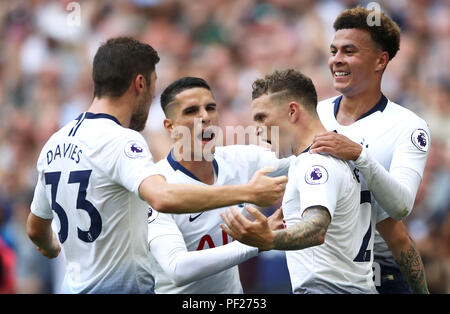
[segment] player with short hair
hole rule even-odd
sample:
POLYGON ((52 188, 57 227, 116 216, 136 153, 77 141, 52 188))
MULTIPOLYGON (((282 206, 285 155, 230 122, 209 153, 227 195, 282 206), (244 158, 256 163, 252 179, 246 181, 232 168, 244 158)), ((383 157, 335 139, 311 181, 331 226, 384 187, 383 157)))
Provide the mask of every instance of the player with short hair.
POLYGON ((146 244, 148 203, 161 212, 179 212, 200 211, 245 202, 256 202, 263 206, 271 205, 282 195, 286 178, 270 178, 257 174, 249 184, 217 187, 168 184, 162 176, 157 175, 148 146, 139 131, 144 128, 150 105, 155 93, 155 66, 159 59, 157 52, 149 45, 127 37, 112 38, 99 47, 93 61, 94 100, 88 110, 53 134, 44 146, 37 162, 38 179, 27 225, 28 235, 45 257, 52 258, 57 257, 62 247, 67 267, 62 292, 67 293, 152 293, 154 284, 148 261, 148 248, 146 244), (52 220, 54 229, 57 235, 52 230, 52 220))
MULTIPOLYGON (((170 84, 161 95, 161 105, 166 116, 163 124, 176 142, 167 157, 156 164, 159 173, 165 177, 168 183, 182 183, 200 185, 214 185, 245 184, 261 167, 270 167, 276 169, 271 175, 287 174, 291 159, 278 159, 275 154, 268 149, 253 145, 234 145, 215 147, 219 134, 214 133, 219 121, 219 111, 210 87, 204 79, 193 77, 183 77, 170 84), (191 137, 183 146, 178 145, 184 140, 185 133, 179 132, 180 128, 187 128, 191 137), (196 154, 194 147, 198 143, 200 148, 196 154), (181 152, 176 151, 178 146, 181 152), (195 125, 197 120, 199 127, 195 125)), ((155 280, 155 292, 176 294, 185 293, 211 293, 218 294, 243 293, 238 270, 238 264, 258 254, 258 249, 233 240, 219 227, 221 220, 220 214, 225 208, 220 208, 196 214, 165 214, 150 209, 148 231, 151 267, 155 280)), ((279 227, 283 227, 279 209, 274 217, 278 217, 280 221, 279 227)))
POLYGON ((332 154, 336 157, 354 161, 361 174, 363 192, 368 194, 369 202, 374 209, 381 208, 386 212, 380 215, 377 228, 386 242, 376 233, 375 238, 375 261, 381 265, 381 286, 377 287, 380 293, 411 293, 410 287, 415 293, 427 292, 427 288, 421 258, 403 223, 399 221, 411 212, 427 159, 430 143, 429 129, 425 121, 409 110, 387 99, 381 90, 381 80, 388 63, 396 54, 399 49, 400 37, 400 29, 394 21, 380 11, 379 17, 380 25, 368 25, 368 18, 377 12, 360 7, 343 11, 334 22, 335 36, 330 46, 331 55, 328 62, 333 79, 334 88, 342 95, 319 102, 317 109, 320 119, 328 131, 315 137, 311 152, 332 154), (408 280, 410 289, 401 274, 408 280))
POLYGON ((279 140, 267 136, 267 142, 277 141, 283 156, 296 155, 289 169, 289 179, 283 199, 282 210, 287 228, 275 231, 270 229, 266 218, 253 208, 247 207, 256 220, 252 222, 237 211, 236 207, 222 215, 226 225, 220 226, 235 239, 264 250, 286 250, 286 256, 293 293, 376 293, 375 285, 372 279, 372 259, 366 259, 365 251, 361 251, 361 240, 372 222, 371 211, 360 211, 360 202, 365 202, 360 197, 360 184, 350 163, 330 156, 309 153, 308 151, 315 135, 325 130, 318 117, 316 110, 317 98, 314 85, 310 79, 297 71, 290 69, 282 71, 276 71, 253 83, 252 102, 252 116, 258 126, 272 127, 279 126, 279 140))

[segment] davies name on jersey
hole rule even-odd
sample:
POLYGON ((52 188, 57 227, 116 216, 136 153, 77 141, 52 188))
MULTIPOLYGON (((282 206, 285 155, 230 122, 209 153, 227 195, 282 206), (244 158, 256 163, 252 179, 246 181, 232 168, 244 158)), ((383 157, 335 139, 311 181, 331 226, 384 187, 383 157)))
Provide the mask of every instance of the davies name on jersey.
POLYGON ((66 158, 71 159, 77 163, 78 164, 79 163, 81 159, 80 155, 82 154, 82 150, 78 148, 78 146, 72 143, 64 143, 62 146, 62 150, 60 144, 58 144, 54 150, 49 150, 46 155, 47 155, 47 164, 50 165, 52 161, 56 160, 58 158, 56 157, 62 158, 66 158))

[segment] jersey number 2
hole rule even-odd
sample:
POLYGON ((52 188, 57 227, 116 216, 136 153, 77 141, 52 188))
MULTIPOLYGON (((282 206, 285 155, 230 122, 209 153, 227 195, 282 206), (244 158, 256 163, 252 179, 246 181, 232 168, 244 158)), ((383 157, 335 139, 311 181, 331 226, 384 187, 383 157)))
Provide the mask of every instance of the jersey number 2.
MULTIPOLYGON (((86 199, 86 193, 89 182, 89 180, 92 170, 84 170, 82 171, 74 171, 70 172, 68 183, 70 184, 79 183, 79 189, 76 204, 76 208, 86 211, 90 217, 91 223, 88 231, 84 231, 77 227, 78 231, 78 238, 85 242, 92 242, 96 240, 102 229, 102 222, 101 217, 97 209, 93 205, 93 204, 86 199)), ((50 172, 45 174, 45 184, 51 186, 51 206, 58 216, 60 223, 60 230, 58 233, 59 239, 61 244, 66 241, 68 234, 68 219, 66 213, 60 204, 57 203, 56 198, 59 183, 61 175, 61 172, 50 172)))

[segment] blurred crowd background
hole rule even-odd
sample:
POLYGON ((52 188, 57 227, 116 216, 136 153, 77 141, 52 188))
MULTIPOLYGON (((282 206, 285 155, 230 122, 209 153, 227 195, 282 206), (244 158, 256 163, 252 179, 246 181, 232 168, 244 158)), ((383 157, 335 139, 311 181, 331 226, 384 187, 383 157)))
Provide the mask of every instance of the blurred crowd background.
MULTIPOLYGON (((12 262, 14 289, 2 292, 31 293, 52 293, 58 291, 64 269, 61 256, 52 261, 42 257, 26 235, 26 221, 37 177, 36 160, 43 145, 52 133, 87 109, 92 100, 93 90, 91 71, 93 57, 99 45, 111 37, 122 35, 131 36, 151 44, 159 53, 161 60, 157 67, 157 96, 151 110, 145 135, 149 142, 155 161, 165 157, 171 144, 162 124, 163 115, 159 105, 159 95, 170 82, 183 76, 200 76, 210 83, 219 106, 222 126, 250 124, 249 108, 252 80, 276 69, 296 68, 312 78, 316 86, 319 100, 338 95, 333 89, 327 63, 330 45, 334 32, 332 25, 335 18, 344 9, 358 5, 367 6, 370 1, 292 0, 137 0, 93 1, 1 0, 0 8, 0 250, 4 252, 3 270, 12 262)), ((412 214, 407 218, 406 223, 424 261, 430 292, 435 293, 450 293, 450 3, 446 0, 377 1, 382 10, 394 19, 402 29, 401 49, 385 71, 382 90, 388 98, 414 111, 428 122, 432 139, 431 150, 423 179, 412 214)), ((283 252, 266 252, 240 266, 245 293, 289 293, 290 285, 283 252)))

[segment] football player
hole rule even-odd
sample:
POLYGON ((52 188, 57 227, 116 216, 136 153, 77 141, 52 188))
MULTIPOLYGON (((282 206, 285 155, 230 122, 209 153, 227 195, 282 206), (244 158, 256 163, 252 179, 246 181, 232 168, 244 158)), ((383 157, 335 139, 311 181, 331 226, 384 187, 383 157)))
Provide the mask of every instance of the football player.
MULTIPOLYGON (((360 185, 358 177, 350 163, 331 156, 309 153, 309 148, 315 135, 326 130, 320 121, 316 111, 317 97, 314 85, 310 79, 297 71, 290 69, 275 72, 253 83, 252 102, 252 116, 257 125, 271 128, 279 125, 279 137, 278 144, 282 156, 296 155, 290 166, 288 182, 282 203, 282 209, 287 229, 271 230, 265 217, 249 205, 245 208, 257 219, 252 222, 239 213, 235 207, 231 210, 227 210, 222 216, 226 224, 220 226, 233 238, 263 250, 286 250, 286 256, 293 293, 377 293, 372 276, 372 260, 360 243, 373 222, 371 211, 360 210, 360 203, 367 201, 360 197, 360 185)), ((267 138, 273 145, 276 138, 267 138)))
POLYGON ((28 235, 43 255, 49 258, 55 258, 62 248, 67 266, 62 292, 67 293, 153 293, 153 278, 149 275, 151 270, 148 263, 147 224, 148 204, 162 212, 180 212, 199 211, 245 202, 256 202, 263 206, 272 205, 283 193, 286 178, 269 178, 259 171, 249 184, 228 186, 169 185, 162 176, 156 174, 149 148, 139 131, 144 128, 150 105, 154 96, 156 76, 155 65, 159 60, 158 54, 151 46, 129 38, 120 37, 109 40, 98 49, 93 63, 94 99, 90 108, 51 136, 43 148, 37 162, 38 178, 27 226, 28 235))
MULTIPOLYGON (((202 186, 211 185, 217 186, 243 184, 247 183, 260 168, 270 167, 275 170, 271 175, 287 174, 291 159, 279 159, 269 149, 254 145, 232 145, 216 147, 216 141, 220 140, 218 132, 219 113, 211 88, 204 79, 193 77, 184 77, 170 84, 161 95, 161 105, 166 116, 163 124, 174 140, 175 144, 167 157, 156 164, 160 174, 164 176, 168 183, 182 183, 202 186)), ((166 214, 150 209, 148 231, 148 237, 152 272, 155 278, 155 292, 176 294, 185 293, 195 293, 234 294, 243 292, 239 276, 238 264, 258 254, 258 249, 232 240, 219 226, 222 221, 220 214, 225 208, 219 208, 195 214, 166 214)), ((280 209, 276 214, 281 222, 280 209)))
POLYGON ((367 21, 378 12, 359 7, 343 11, 334 22, 335 35, 330 47, 331 54, 328 62, 333 80, 334 87, 341 95, 319 102, 317 109, 321 121, 328 131, 318 135, 311 148, 312 152, 331 154, 339 158, 354 161, 361 174, 363 193, 368 193, 369 204, 375 209, 382 208, 386 212, 379 216, 377 230, 384 234, 375 233, 375 261, 381 266, 381 286, 377 287, 380 293, 412 293, 422 293, 427 291, 421 258, 405 226, 400 220, 406 217, 412 210, 417 191, 421 181, 430 146, 430 134, 426 122, 411 111, 389 100, 381 91, 382 76, 390 60, 394 58, 399 48, 400 36, 400 29, 392 19, 380 12, 380 25, 370 26, 367 21))

